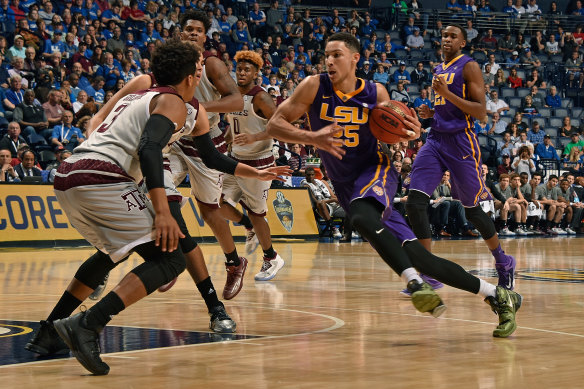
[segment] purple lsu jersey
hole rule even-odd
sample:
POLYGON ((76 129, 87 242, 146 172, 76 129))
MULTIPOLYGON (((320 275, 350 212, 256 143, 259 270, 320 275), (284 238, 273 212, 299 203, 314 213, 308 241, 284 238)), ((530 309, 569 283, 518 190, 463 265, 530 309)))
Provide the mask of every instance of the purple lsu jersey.
POLYGON ((319 154, 332 181, 339 182, 353 182, 365 166, 380 163, 378 154, 379 146, 377 139, 371 134, 368 123, 370 110, 377 105, 377 91, 375 83, 358 78, 358 88, 353 92, 347 95, 335 89, 327 74, 320 74, 320 85, 315 98, 308 113, 309 126, 312 131, 317 131, 335 121, 345 129, 334 136, 343 140, 343 148, 347 152, 341 160, 320 149, 319 154))
MULTIPOLYGON (((452 133, 461 131, 467 128, 473 128, 473 121, 470 115, 466 114, 452 103, 438 94, 435 94, 434 101, 434 114, 433 118, 432 131, 437 131, 443 133, 452 133)), ((434 77, 443 77, 447 83, 449 91, 466 100, 468 94, 463 75, 464 66, 473 59, 463 54, 461 54, 449 62, 440 64, 434 68, 434 77)))

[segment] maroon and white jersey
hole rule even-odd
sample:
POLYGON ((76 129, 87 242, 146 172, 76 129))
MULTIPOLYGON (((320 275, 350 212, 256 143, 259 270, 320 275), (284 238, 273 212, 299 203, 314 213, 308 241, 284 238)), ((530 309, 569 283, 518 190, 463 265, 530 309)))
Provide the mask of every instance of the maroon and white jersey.
MULTIPOLYGON (((219 92, 209 79, 206 73, 206 66, 204 66, 200 82, 195 91, 194 97, 201 103, 220 100, 221 96, 219 92)), ((220 114, 213 112, 206 112, 209 120, 210 133, 211 139, 221 135, 221 131, 218 126, 220 118, 220 114)))
MULTIPOLYGON (((140 139, 146 123, 150 117, 149 109, 151 100, 156 96, 162 93, 176 93, 173 89, 165 87, 159 87, 127 95, 118 102, 104 121, 89 137, 89 138, 74 150, 73 160, 83 158, 83 153, 96 153, 102 156, 104 161, 111 161, 117 165, 138 183, 142 178, 139 161, 138 150, 140 139)), ((187 107, 188 116, 185 125, 179 130, 174 132, 168 144, 169 145, 183 136, 191 133, 198 111, 198 103, 194 99, 187 107)))
MULTIPOLYGON (((253 104, 253 100, 256 95, 264 90, 260 87, 256 86, 243 96, 244 104, 243 110, 239 112, 226 113, 226 117, 229 122, 232 134, 234 137, 239 134, 255 134, 265 132, 268 119, 263 118, 256 114, 253 104)), ((245 160, 252 160, 266 158, 272 155, 273 139, 267 139, 243 145, 232 144, 231 153, 236 159, 245 160)))

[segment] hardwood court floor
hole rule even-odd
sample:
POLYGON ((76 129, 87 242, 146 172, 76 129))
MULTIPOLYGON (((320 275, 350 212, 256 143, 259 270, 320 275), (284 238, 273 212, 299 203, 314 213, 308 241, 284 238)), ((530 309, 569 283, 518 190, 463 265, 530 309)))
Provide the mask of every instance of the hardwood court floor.
MULTIPOLYGON (((584 387, 584 326, 584 238, 525 238, 503 240, 504 248, 519 259, 517 289, 524 295, 524 304, 518 315, 519 329, 508 339, 491 338, 497 319, 480 297, 446 287, 439 292, 449 308, 439 320, 417 313, 409 301, 397 293, 404 285, 375 254, 368 244, 302 243, 275 242, 275 246, 287 263, 273 282, 257 283, 252 279, 262 263, 259 251, 251 256, 243 291, 234 300, 225 302, 228 311, 236 321, 239 338, 222 337, 209 334, 206 310, 188 275, 184 274, 168 293, 155 293, 117 316, 110 324, 112 332, 105 338, 103 359, 111 366, 110 375, 102 377, 89 376, 74 358, 36 360, 22 348, 36 322, 46 316, 82 260, 92 252, 87 249, 1 251, 0 256, 0 388, 7 388, 336 388, 531 388, 584 387)), ((434 252, 494 281, 491 256, 481 240, 444 241, 434 242, 434 252)), ((216 288, 221 291, 226 277, 218 245, 203 245, 216 288)), ((133 257, 111 273, 108 290, 139 261, 133 257)))

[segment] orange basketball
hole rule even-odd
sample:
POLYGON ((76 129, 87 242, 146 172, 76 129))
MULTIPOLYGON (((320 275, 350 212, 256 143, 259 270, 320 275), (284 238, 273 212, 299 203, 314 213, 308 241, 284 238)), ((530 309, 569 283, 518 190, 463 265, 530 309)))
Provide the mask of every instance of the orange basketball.
POLYGON ((369 125, 371 133, 380 141, 388 144, 392 144, 400 142, 403 139, 408 137, 407 131, 410 130, 404 123, 406 115, 411 115, 410 109, 403 103, 391 100, 386 102, 379 104, 370 112, 369 119, 369 125))

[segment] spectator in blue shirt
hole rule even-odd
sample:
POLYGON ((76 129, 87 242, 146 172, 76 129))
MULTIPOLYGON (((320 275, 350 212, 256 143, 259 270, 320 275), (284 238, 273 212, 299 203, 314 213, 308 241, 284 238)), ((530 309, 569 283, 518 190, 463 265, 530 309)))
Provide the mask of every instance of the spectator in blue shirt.
POLYGON ((557 87, 552 85, 549 90, 549 94, 546 96, 545 103, 547 107, 561 108, 562 104, 561 96, 557 95, 557 87))
POLYGON ((538 121, 534 120, 532 124, 532 127, 530 131, 528 131, 527 135, 527 139, 532 143, 535 145, 542 143, 545 135, 545 133, 540 129, 540 125, 538 121))
POLYGON ((426 89, 422 89, 420 92, 420 96, 415 99, 413 105, 413 106, 416 111, 419 111, 419 107, 423 105, 430 107, 428 108, 432 108, 432 104, 430 100, 428 98, 428 93, 426 89))
POLYGON ((399 81, 403 81, 405 85, 411 83, 411 78, 409 73, 406 69, 406 65, 404 61, 400 61, 398 70, 395 71, 392 76, 392 79, 394 83, 398 83, 399 81))
POLYGON ((389 75, 385 71, 384 65, 378 64, 377 70, 373 76, 373 81, 378 82, 384 85, 388 83, 389 79, 389 75))
POLYGON ((158 32, 154 30, 154 23, 150 21, 146 24, 146 32, 143 32, 141 36, 141 43, 145 45, 150 42, 154 42, 158 40, 162 40, 162 38, 158 32))
POLYGON ((543 137, 543 143, 538 144, 535 149, 535 155, 542 159, 551 159, 559 161, 560 159, 556 150, 551 140, 550 136, 546 134, 543 137))
POLYGON ((73 113, 67 109, 63 114, 62 119, 62 124, 56 125, 53 130, 50 140, 52 145, 56 148, 65 148, 71 151, 77 146, 85 140, 85 139, 80 129, 72 125, 73 119, 73 113))
POLYGON ((109 53, 105 53, 105 64, 98 69, 96 73, 97 76, 102 76, 105 80, 105 89, 107 90, 112 89, 115 85, 117 80, 120 76, 120 69, 114 65, 114 59, 113 54, 108 52, 109 53))
POLYGON ((485 115, 482 120, 475 119, 474 126, 475 133, 487 135, 490 130, 491 126, 488 122, 488 117, 489 116, 485 115))
POLYGON ((67 50, 66 49, 65 45, 61 40, 62 32, 56 30, 53 34, 52 38, 45 41, 43 53, 49 54, 58 53, 56 52, 63 53, 67 50))

